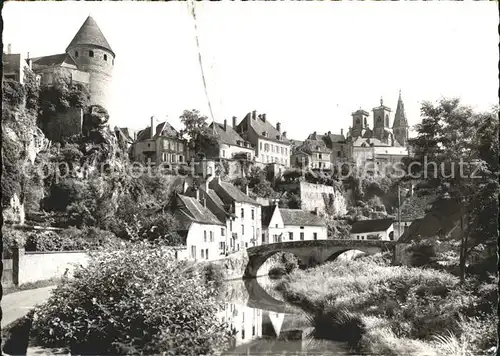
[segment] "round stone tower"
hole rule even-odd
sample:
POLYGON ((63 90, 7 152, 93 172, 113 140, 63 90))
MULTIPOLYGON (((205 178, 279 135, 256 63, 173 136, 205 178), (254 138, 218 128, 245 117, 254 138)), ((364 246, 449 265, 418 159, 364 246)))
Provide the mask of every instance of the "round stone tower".
POLYGON ((90 15, 83 24, 67 48, 66 53, 73 59, 77 66, 79 71, 86 72, 89 74, 89 84, 91 105, 98 104, 109 110, 109 92, 111 84, 113 67, 114 67, 115 54, 95 21, 90 15))

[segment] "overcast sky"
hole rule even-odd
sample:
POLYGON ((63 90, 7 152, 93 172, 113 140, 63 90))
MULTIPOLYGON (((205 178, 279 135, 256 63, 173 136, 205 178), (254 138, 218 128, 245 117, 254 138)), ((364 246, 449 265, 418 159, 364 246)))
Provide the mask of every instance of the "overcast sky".
MULTIPOLYGON (((303 139, 311 132, 346 131, 352 123, 351 113, 361 107, 370 112, 384 97, 384 104, 395 110, 400 88, 410 125, 419 123, 419 103, 424 100, 436 100, 443 96, 459 96, 466 103, 483 110, 498 102, 498 14, 496 2, 445 2, 225 2, 196 4, 199 38, 209 94, 216 122, 236 116, 240 119, 251 109, 265 114, 272 123, 280 122, 290 138, 303 139)), ((144 128, 153 114, 161 121, 167 116, 175 127, 180 128, 179 117, 183 110, 195 108, 210 117, 202 81, 195 38, 194 23, 184 2, 6 2, 3 9, 4 31, 3 44, 12 43, 12 53, 29 52, 31 57, 62 53, 89 14, 96 20, 116 55, 112 92, 113 100, 109 108, 112 124, 137 128, 144 128)))

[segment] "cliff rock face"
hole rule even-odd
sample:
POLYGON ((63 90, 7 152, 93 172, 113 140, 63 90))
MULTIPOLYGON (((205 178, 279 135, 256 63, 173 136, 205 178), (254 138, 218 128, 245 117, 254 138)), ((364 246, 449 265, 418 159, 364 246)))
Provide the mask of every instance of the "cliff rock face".
POLYGON ((337 188, 330 186, 309 183, 301 181, 300 184, 300 189, 301 209, 309 211, 313 211, 317 207, 320 212, 327 212, 334 216, 341 216, 347 214, 347 203, 341 191, 337 188))

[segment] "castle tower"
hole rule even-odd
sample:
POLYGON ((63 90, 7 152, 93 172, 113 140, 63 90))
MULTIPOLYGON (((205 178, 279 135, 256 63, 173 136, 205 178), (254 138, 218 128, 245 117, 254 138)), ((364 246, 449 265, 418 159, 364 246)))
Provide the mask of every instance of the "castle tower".
POLYGON ((112 79, 112 72, 114 65, 115 54, 95 21, 90 15, 83 24, 65 51, 75 61, 79 70, 90 73, 90 81, 89 85, 90 93, 90 101, 91 105, 98 104, 109 110, 109 91, 112 79))
POLYGON ((361 109, 360 109, 355 112, 352 113, 353 122, 352 126, 351 135, 353 137, 357 137, 362 136, 363 132, 363 130, 367 125, 367 118, 369 115, 369 113, 361 109))
POLYGON ((389 121, 389 116, 391 112, 391 109, 383 104, 383 99, 381 98, 379 107, 373 108, 373 138, 383 139, 386 131, 390 130, 389 121))
POLYGON ((393 125, 393 130, 395 138, 401 146, 406 146, 408 138, 408 130, 409 128, 404 108, 404 105, 401 96, 401 90, 399 94, 398 102, 393 125))

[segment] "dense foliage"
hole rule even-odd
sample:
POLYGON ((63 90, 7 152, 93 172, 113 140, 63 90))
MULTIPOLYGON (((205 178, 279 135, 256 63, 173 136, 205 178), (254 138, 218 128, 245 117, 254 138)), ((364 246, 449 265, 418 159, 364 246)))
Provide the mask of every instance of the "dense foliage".
POLYGON ((144 245, 135 247, 120 252, 100 254, 91 261, 88 267, 77 270, 73 280, 66 281, 56 289, 47 303, 37 309, 33 325, 33 334, 40 345, 70 348, 72 353, 83 354, 125 354, 141 352, 146 354, 189 355, 212 354, 227 346, 230 337, 225 326, 214 317, 219 306, 214 297, 213 288, 199 272, 191 269, 188 274, 189 264, 173 260, 172 253, 166 249, 144 245))

